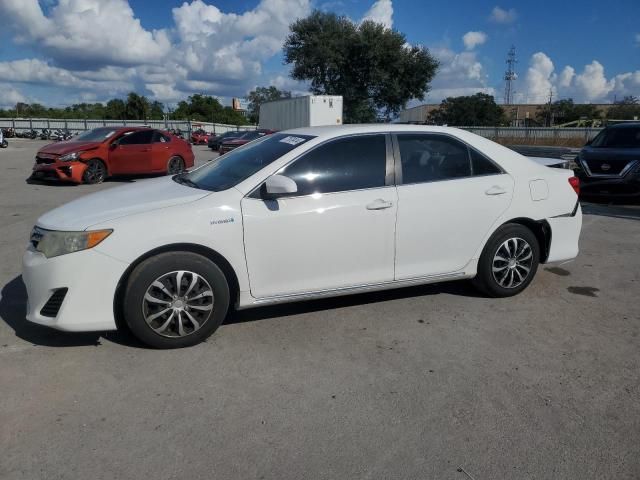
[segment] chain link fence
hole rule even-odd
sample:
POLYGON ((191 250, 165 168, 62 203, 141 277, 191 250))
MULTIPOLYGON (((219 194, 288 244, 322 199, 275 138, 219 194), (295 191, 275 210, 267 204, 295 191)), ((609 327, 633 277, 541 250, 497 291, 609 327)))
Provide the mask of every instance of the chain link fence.
POLYGON ((130 126, 134 127, 145 126, 164 130, 179 129, 189 134, 194 130, 201 128, 210 133, 220 134, 229 131, 256 129, 256 126, 240 126, 216 123, 191 121, 172 120, 168 119, 162 120, 115 120, 105 119, 101 120, 89 119, 62 119, 40 118, 0 118, 0 128, 12 128, 16 131, 25 131, 34 130, 39 131, 43 129, 54 130, 68 130, 74 133, 78 132, 106 126, 130 126))

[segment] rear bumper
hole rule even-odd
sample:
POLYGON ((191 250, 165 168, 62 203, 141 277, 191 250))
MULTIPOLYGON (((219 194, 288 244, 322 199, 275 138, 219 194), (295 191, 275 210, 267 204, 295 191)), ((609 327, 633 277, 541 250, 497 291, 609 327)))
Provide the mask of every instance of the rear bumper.
POLYGON ((551 230, 551 242, 548 256, 545 263, 559 262, 568 261, 576 258, 579 252, 579 240, 582 224, 582 211, 579 203, 574 215, 568 215, 550 218, 547 219, 551 230))
POLYGON ((82 162, 57 162, 50 164, 38 164, 34 165, 32 173, 30 177, 31 180, 54 181, 70 182, 75 183, 82 183, 82 177, 87 165, 82 162))
POLYGON ((129 265, 94 250, 87 250, 48 259, 44 255, 30 248, 23 255, 23 279, 28 293, 27 320, 42 325, 65 331, 99 331, 116 329, 114 314, 114 295, 119 281, 129 265), (63 301, 52 302, 52 296, 57 293, 63 297, 63 301), (65 288, 66 294, 62 294, 65 288))

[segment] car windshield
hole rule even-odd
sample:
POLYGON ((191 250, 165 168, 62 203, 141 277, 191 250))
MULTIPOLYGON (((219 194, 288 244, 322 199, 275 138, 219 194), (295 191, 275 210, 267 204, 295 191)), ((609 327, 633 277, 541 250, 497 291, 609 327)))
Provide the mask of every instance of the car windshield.
POLYGON ((621 127, 619 128, 612 128, 606 129, 597 135, 591 144, 592 147, 607 148, 640 148, 640 127, 621 127))
POLYGON ((264 136, 264 133, 256 131, 248 131, 240 136, 239 139, 246 140, 256 139, 257 138, 261 136, 264 136))
POLYGON ((77 136, 74 141, 89 141, 100 142, 109 138, 117 132, 118 128, 95 128, 97 129, 90 130, 77 136))
POLYGON ((173 177, 176 182, 211 191, 221 191, 231 188, 279 158, 315 137, 306 135, 273 134, 269 135, 234 150, 224 155, 218 160, 191 172, 173 177))

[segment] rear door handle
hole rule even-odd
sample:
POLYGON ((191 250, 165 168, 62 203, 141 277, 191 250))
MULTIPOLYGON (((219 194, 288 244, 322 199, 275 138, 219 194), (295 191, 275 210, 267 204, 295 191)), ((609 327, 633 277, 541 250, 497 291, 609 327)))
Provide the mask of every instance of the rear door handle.
POLYGON ((507 193, 507 191, 502 187, 495 185, 485 191, 485 194, 490 196, 501 195, 507 193))
POLYGON ((370 203, 365 207, 369 210, 380 210, 390 208, 393 206, 393 203, 389 201, 386 201, 382 199, 377 199, 371 203, 370 203))

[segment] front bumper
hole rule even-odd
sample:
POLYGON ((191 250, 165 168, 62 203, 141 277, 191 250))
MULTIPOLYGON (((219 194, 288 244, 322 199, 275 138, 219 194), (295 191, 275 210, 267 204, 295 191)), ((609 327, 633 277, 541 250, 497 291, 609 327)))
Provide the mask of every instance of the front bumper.
POLYGON ((77 183, 82 183, 82 177, 86 168, 86 164, 79 161, 73 161, 69 162, 58 162, 47 164, 43 163, 34 165, 32 173, 30 177, 31 180, 54 181, 70 182, 77 183))
POLYGON ((26 320, 60 330, 77 332, 113 330, 117 329, 114 314, 114 297, 118 283, 127 269, 127 264, 92 249, 54 257, 49 259, 29 246, 23 257, 23 280, 26 286, 28 297, 26 320), (65 288, 67 294, 61 295, 65 288))
POLYGON ((589 176, 582 168, 575 171, 576 176, 580 179, 580 188, 582 196, 592 196, 635 197, 640 196, 640 167, 623 176, 607 177, 589 176))

